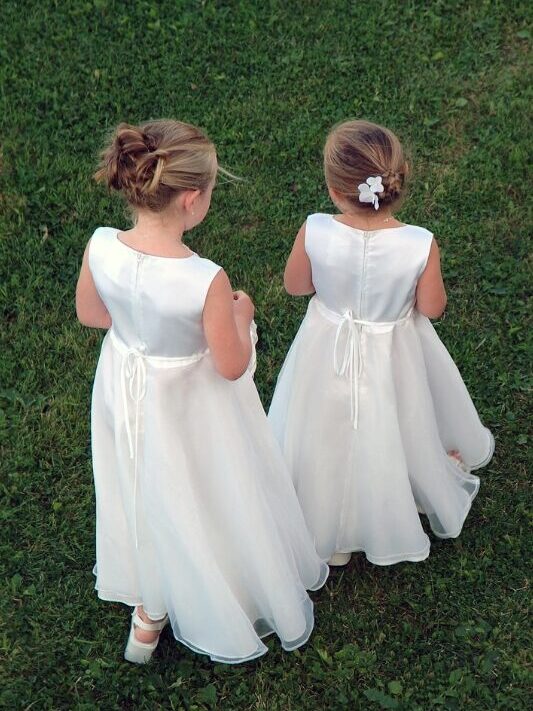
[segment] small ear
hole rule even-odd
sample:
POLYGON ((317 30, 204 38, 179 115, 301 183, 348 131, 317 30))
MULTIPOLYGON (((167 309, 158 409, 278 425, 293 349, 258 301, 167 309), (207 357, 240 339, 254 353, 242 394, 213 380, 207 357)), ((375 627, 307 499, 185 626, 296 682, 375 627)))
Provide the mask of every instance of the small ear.
POLYGON ((201 191, 197 189, 195 190, 187 190, 183 195, 183 205, 184 209, 188 212, 192 212, 195 202, 200 195, 201 191))
POLYGON ((340 193, 334 189, 329 187, 328 186, 328 191, 331 198, 334 203, 343 202, 341 201, 345 200, 345 196, 340 193))

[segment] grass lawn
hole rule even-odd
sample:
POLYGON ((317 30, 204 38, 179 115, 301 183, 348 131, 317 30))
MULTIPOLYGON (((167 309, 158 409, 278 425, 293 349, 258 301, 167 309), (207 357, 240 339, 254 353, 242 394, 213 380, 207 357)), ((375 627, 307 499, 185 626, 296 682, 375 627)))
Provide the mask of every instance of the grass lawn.
POLYGON ((315 709, 531 709, 528 693, 527 556, 532 544, 527 532, 526 419, 528 335, 526 321, 528 156, 531 127, 526 111, 532 99, 527 0, 421 0, 260 2, 64 0, 4 0, 0 8, 0 108, 2 159, 0 180, 1 328, 0 405, 1 455, 0 708, 14 709, 238 709, 280 711, 315 709), (89 442, 90 389, 102 334, 82 327, 75 320, 73 294, 84 245, 98 224, 125 225, 123 207, 90 181, 97 153, 107 130, 120 120, 135 121, 172 116, 202 125, 218 145, 220 161, 247 181, 217 188, 208 220, 189 237, 195 250, 223 264, 236 288, 248 289, 256 302, 260 339, 257 384, 266 406, 278 371, 306 307, 306 299, 291 299, 282 292, 282 269, 294 235, 308 213, 331 210, 322 179, 321 150, 327 129, 342 118, 363 117, 393 127, 411 149, 414 172, 411 194, 399 217, 432 229, 440 241, 450 306, 437 328, 461 370, 482 417, 496 436, 496 457, 482 473, 482 487, 460 539, 435 543, 427 562, 379 569, 359 555, 314 596, 317 626, 309 644, 289 655, 270 637, 270 653, 257 662, 235 667, 215 664, 176 645, 167 629, 153 663, 141 669, 122 661, 129 616, 124 606, 99 602, 93 590, 94 508, 89 442))

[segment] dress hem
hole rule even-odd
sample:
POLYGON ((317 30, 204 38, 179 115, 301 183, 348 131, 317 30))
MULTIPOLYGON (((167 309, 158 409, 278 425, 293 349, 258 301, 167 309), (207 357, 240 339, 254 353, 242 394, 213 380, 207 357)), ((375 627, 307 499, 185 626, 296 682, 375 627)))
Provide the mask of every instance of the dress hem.
POLYGON ((347 550, 338 549, 335 552, 347 554, 359 553, 363 553, 369 562, 375 565, 384 566, 393 565, 402 562, 420 562, 424 560, 429 556, 431 545, 428 539, 427 545, 419 552, 408 554, 397 554, 389 556, 379 557, 375 557, 369 554, 362 548, 347 550))
POLYGON ((321 562, 324 567, 324 573, 320 575, 316 583, 312 586, 306 588, 307 591, 315 592, 322 588, 328 579, 330 574, 329 566, 326 560, 322 560, 321 562))
MULTIPOLYGON (((225 658, 200 648, 184 638, 177 636, 173 630, 173 635, 176 641, 196 653, 208 656, 214 663, 234 664, 245 663, 261 657, 269 651, 265 644, 258 648, 259 652, 243 657, 234 657, 225 658)), ((296 638, 293 642, 284 640, 279 636, 275 629, 271 629, 261 635, 256 632, 259 641, 275 633, 279 638, 281 647, 287 652, 294 651, 308 642, 314 627, 314 621, 310 628, 306 626, 305 636, 296 638)), ((131 607, 135 607, 143 604, 138 598, 125 594, 102 590, 95 586, 98 598, 104 601, 124 604, 131 607)), ((324 562, 325 568, 314 585, 306 589, 312 591, 320 589, 328 579, 330 572, 329 567, 324 562)), ((164 616, 169 613, 152 613, 145 610, 146 614, 153 619, 164 616)), ((311 611, 313 608, 313 602, 308 598, 311 611)))
POLYGON ((438 534, 432 527, 433 534, 441 540, 452 539, 459 537, 461 533, 465 523, 467 517, 471 509, 473 502, 479 491, 480 485, 479 479, 478 478, 476 490, 470 495, 470 499, 463 511, 461 515, 461 523, 458 530, 454 533, 438 534))
MULTIPOLYGON (((196 646, 191 642, 182 637, 176 636, 173 630, 174 639, 188 648, 193 652, 207 656, 215 663, 236 664, 252 661, 264 655, 270 650, 264 645, 262 650, 260 647, 258 652, 244 657, 221 657, 213 653, 196 646)), ((111 593, 97 590, 98 596, 103 601, 120 603, 130 606, 142 605, 142 602, 131 603, 132 598, 128 596, 115 596, 111 593)), ((303 639, 297 638, 297 642, 292 644, 284 641, 279 638, 281 647, 288 652, 293 651, 304 645, 308 642, 313 630, 312 625, 303 639)), ((272 629, 262 634, 257 634, 258 639, 262 640, 274 634, 277 634, 276 630, 272 629)), ((152 614, 145 611, 148 616, 152 618, 152 614)))
POLYGON ((491 460, 494 454, 495 448, 495 440, 493 435, 491 431, 487 428, 485 428, 489 438, 489 451, 485 458, 481 460, 481 462, 469 465, 470 470, 476 470, 485 467, 491 460))
MULTIPOLYGON (((393 565, 402 562, 420 562, 424 560, 429 556, 431 544, 428 542, 428 546, 419 553, 409 554, 405 555, 401 554, 391 556, 379 557, 370 556, 363 548, 348 550, 338 549, 334 552, 349 554, 363 552, 368 561, 373 564, 382 566, 393 565)), ((476 476, 476 488, 469 496, 469 500, 461 514, 461 523, 458 529, 453 533, 439 534, 431 527, 432 533, 440 540, 452 539, 458 538, 461 533, 468 515, 471 509, 473 502, 479 491, 480 485, 480 481, 476 476)), ((419 510, 419 513, 427 517, 427 513, 419 510)))

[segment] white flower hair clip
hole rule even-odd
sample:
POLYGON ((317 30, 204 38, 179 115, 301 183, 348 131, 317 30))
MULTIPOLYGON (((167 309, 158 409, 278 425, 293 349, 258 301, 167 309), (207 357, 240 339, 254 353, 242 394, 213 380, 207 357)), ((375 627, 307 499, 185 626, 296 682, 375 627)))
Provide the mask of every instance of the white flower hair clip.
POLYGON ((377 193, 383 192, 384 188, 382 184, 382 176, 377 176, 375 177, 368 177, 365 183, 361 183, 358 187, 359 193, 359 201, 365 203, 372 203, 376 211, 379 207, 379 201, 377 193))

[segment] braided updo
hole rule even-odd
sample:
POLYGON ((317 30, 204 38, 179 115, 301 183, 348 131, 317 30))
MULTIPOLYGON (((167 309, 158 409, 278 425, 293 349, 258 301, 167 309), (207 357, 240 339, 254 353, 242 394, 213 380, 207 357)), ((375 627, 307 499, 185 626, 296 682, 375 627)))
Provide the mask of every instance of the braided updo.
POLYGON ((373 209, 372 203, 363 203, 359 201, 358 185, 365 182, 370 177, 382 176, 383 192, 378 193, 379 205, 396 206, 404 195, 408 173, 408 166, 401 143, 393 132, 386 128, 370 122, 359 120, 343 122, 332 129, 327 139, 324 151, 324 167, 327 186, 338 193, 355 209, 373 209))
POLYGON ((94 175, 96 181, 105 183, 110 188, 121 192, 132 207, 148 209, 157 212, 166 208, 174 196, 184 190, 206 190, 217 173, 217 159, 214 145, 201 130, 189 124, 173 120, 156 120, 136 126, 121 122, 116 128, 107 147, 103 150, 98 168, 94 175))

